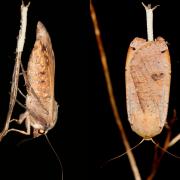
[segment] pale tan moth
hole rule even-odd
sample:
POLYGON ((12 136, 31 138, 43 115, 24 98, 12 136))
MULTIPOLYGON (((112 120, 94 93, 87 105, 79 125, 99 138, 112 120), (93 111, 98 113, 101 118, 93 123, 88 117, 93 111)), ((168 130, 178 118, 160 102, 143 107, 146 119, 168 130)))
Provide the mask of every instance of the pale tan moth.
POLYGON ((10 129, 7 131, 14 131, 19 132, 26 135, 30 135, 31 126, 33 129, 33 136, 38 137, 39 135, 46 134, 49 130, 53 128, 57 120, 58 108, 57 102, 55 101, 54 94, 54 86, 55 64, 55 59, 49 34, 44 26, 41 22, 38 22, 37 26, 36 39, 33 50, 32 50, 28 64, 27 71, 27 75, 25 75, 26 82, 27 86, 26 107, 27 110, 22 114, 20 116, 19 120, 15 120, 21 124, 24 120, 26 127, 26 131, 15 129, 10 129))
MULTIPOLYGON (((133 39, 129 46, 127 54, 125 70, 126 95, 126 99, 128 119, 132 130, 137 134, 143 138, 139 143, 122 154, 110 159, 103 164, 103 166, 110 162, 123 156, 132 150, 136 148, 145 140, 150 140, 159 148, 168 154, 176 158, 180 159, 180 157, 175 155, 164 149, 153 140, 153 137, 161 133, 165 125, 167 116, 169 99, 170 90, 171 74, 171 66, 169 50, 166 41, 161 37, 157 37, 154 41, 153 34, 153 11, 157 6, 151 9, 151 5, 146 6, 142 3, 145 8, 146 12, 147 20, 147 30, 148 40, 141 38, 137 37, 133 39)), ((171 146, 179 140, 179 135, 173 139, 169 145, 169 147, 171 146)))
POLYGON ((156 135, 160 134, 165 124, 167 115, 169 98, 170 89, 171 69, 170 56, 169 52, 168 47, 164 39, 160 37, 153 39, 152 22, 153 11, 156 7, 152 8, 143 4, 145 8, 147 16, 147 28, 148 40, 140 38, 135 38, 130 44, 127 55, 126 64, 125 78, 126 86, 126 97, 128 117, 132 130, 144 139, 147 140, 151 139, 156 135))
POLYGON ((168 48, 164 39, 159 37, 154 41, 147 41, 141 38, 135 38, 131 43, 129 48, 127 57, 126 62, 126 94, 128 117, 132 130, 145 139, 149 139, 161 133, 162 130, 166 121, 168 106, 170 86, 170 74, 171 70, 170 59, 168 48))
MULTIPOLYGON (((36 34, 36 38, 35 43, 33 48, 28 62, 27 70, 25 73, 23 66, 21 62, 21 57, 23 50, 25 40, 25 36, 27 21, 27 12, 29 4, 26 7, 22 1, 21 10, 21 25, 19 33, 18 42, 17 40, 16 59, 12 79, 11 91, 10 96, 9 109, 6 120, 4 128, 0 134, 0 141, 9 132, 13 131, 18 132, 22 134, 29 135, 33 134, 34 138, 44 134, 49 144, 56 156, 59 162, 62 171, 61 177, 63 180, 63 167, 60 159, 58 155, 51 144, 46 134, 47 132, 55 126, 57 120, 58 112, 58 106, 55 100, 54 95, 54 89, 55 67, 55 58, 50 37, 44 25, 39 21, 37 24, 36 34), (27 94, 25 97, 26 99, 26 106, 23 105, 16 99, 17 95, 19 75, 20 66, 21 64, 22 74, 23 74, 26 86, 27 94), (16 101, 26 109, 24 113, 20 115, 19 119, 11 119, 12 112, 16 101), (22 130, 13 128, 9 128, 11 122, 15 121, 20 124, 25 123, 26 130, 22 130), (33 131, 31 134, 31 128, 33 131)), ((20 90, 18 91, 24 96, 20 90)))
POLYGON ((22 70, 26 84, 27 93, 26 100, 26 111, 20 115, 19 119, 11 119, 11 116, 16 98, 17 90, 18 86, 19 72, 21 61, 21 55, 23 50, 25 35, 27 20, 27 10, 29 5, 25 6, 22 3, 21 10, 21 14, 22 18, 21 23, 22 23, 21 28, 19 32, 19 36, 17 46, 17 54, 16 61, 14 69, 12 81, 10 102, 9 109, 5 126, 3 130, 0 134, 0 141, 9 131, 15 131, 27 135, 31 135, 31 126, 33 130, 33 137, 38 137, 39 135, 46 134, 49 130, 53 128, 57 120, 58 108, 57 102, 55 101, 54 94, 54 87, 55 65, 55 58, 49 34, 46 29, 44 25, 40 22, 37 23, 36 36, 36 40, 28 62, 27 72, 25 72, 22 65, 22 70), (25 122, 26 130, 22 130, 13 128, 9 128, 9 124, 13 121, 15 121, 20 124, 25 122))

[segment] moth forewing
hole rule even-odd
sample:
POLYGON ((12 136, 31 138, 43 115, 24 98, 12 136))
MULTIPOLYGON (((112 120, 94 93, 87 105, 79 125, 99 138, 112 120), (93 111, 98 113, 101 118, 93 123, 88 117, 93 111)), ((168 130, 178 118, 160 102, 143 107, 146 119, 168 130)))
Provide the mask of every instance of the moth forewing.
POLYGON ((30 123, 30 124, 34 129, 34 137, 39 136, 44 130, 44 134, 45 133, 52 128, 53 128, 56 122, 57 118, 58 109, 57 104, 54 98, 54 87, 55 65, 55 59, 49 34, 44 26, 40 21, 37 25, 36 40, 28 63, 27 74, 27 80, 30 87, 28 91, 26 102, 27 112, 28 110, 29 114, 26 118, 30 123), (37 131, 41 131, 40 133, 37 131))
POLYGON ((45 58, 48 57, 47 68, 48 75, 49 79, 49 85, 50 89, 49 93, 51 98, 49 104, 49 112, 52 112, 49 115, 49 123, 53 126, 55 122, 54 122, 57 118, 57 111, 58 109, 57 104, 54 98, 54 86, 55 68, 55 58, 50 37, 46 29, 42 23, 40 22, 38 22, 37 29, 37 39, 39 39, 42 43, 42 49, 45 48, 44 55, 45 53, 45 58))
POLYGON ((154 41, 147 41, 141 38, 136 38, 132 41, 128 50, 126 62, 126 70, 125 74, 126 82, 126 98, 128 115, 128 119, 131 125, 132 130, 145 139, 150 139, 155 136, 159 134, 162 130, 166 121, 168 107, 170 87, 170 76, 171 70, 170 57, 168 48, 164 39, 159 37, 154 41))

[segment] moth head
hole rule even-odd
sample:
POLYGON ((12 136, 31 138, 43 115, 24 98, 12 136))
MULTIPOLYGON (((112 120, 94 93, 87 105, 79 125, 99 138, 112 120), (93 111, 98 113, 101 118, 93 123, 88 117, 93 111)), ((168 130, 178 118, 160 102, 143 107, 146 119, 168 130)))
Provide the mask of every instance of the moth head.
POLYGON ((136 39, 135 37, 131 43, 130 42, 130 47, 132 50, 136 50, 140 48, 142 45, 146 43, 146 40, 142 38, 136 37, 136 39))
POLYGON ((46 126, 43 127, 43 126, 39 128, 34 128, 33 133, 33 137, 35 138, 40 136, 43 135, 47 134, 47 132, 51 129, 46 126))
POLYGON ((35 138, 45 134, 45 130, 43 129, 34 129, 33 132, 33 137, 35 138))
POLYGON ((45 134, 51 129, 49 123, 47 123, 44 119, 39 117, 38 120, 36 118, 36 122, 34 127, 33 128, 33 137, 35 138, 45 134))
POLYGON ((145 40, 146 39, 136 37, 136 39, 135 37, 131 43, 130 43, 127 55, 126 64, 126 68, 131 61, 134 56, 134 55, 137 51, 138 50, 146 43, 148 42, 145 40))
POLYGON ((53 116, 52 120, 47 120, 40 116, 38 116, 35 118, 31 116, 32 120, 31 118, 31 124, 33 128, 33 137, 35 138, 40 136, 43 135, 47 134, 47 132, 55 126, 57 119, 58 110, 58 106, 56 102, 55 103, 55 108, 53 112, 53 116))

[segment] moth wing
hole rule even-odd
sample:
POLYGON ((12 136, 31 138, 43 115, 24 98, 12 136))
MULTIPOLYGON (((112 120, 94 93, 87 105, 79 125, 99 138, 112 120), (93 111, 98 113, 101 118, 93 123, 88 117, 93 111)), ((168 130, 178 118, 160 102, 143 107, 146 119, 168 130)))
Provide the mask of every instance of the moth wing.
POLYGON ((136 106, 134 106, 134 99, 137 103, 138 100, 137 99, 135 88, 132 77, 131 78, 130 67, 131 60, 134 56, 134 50, 130 47, 129 47, 127 55, 126 64, 125 73, 126 89, 126 95, 127 107, 128 119, 131 125, 133 124, 133 118, 134 118, 133 114, 133 110, 136 110, 134 109, 138 107, 136 106))
POLYGON ((162 43, 157 41, 157 44, 153 42, 148 42, 143 44, 136 41, 137 45, 135 43, 131 43, 128 52, 126 62, 126 97, 127 105, 128 119, 130 123, 133 130, 138 134, 145 138, 149 138, 160 133, 165 123, 166 118, 168 105, 170 84, 170 59, 169 52, 167 46, 162 45, 162 43), (132 44, 135 45, 137 46, 132 46, 132 44), (161 53, 162 47, 163 49, 161 53))
POLYGON ((48 76, 50 81, 49 82, 49 94, 51 98, 49 108, 49 113, 50 111, 49 117, 49 121, 53 121, 52 122, 53 125, 57 119, 57 115, 58 107, 57 103, 54 98, 54 87, 55 69, 55 59, 54 52, 52 46, 51 40, 49 34, 46 29, 44 25, 39 21, 37 25, 37 32, 36 39, 41 41, 43 47, 45 47, 44 52, 48 62, 47 65, 48 65, 47 70, 48 68, 48 76))
POLYGON ((41 41, 43 47, 45 47, 44 50, 45 55, 47 59, 48 63, 47 62, 48 68, 47 67, 48 71, 48 75, 50 79, 50 93, 51 97, 54 97, 54 84, 55 68, 55 59, 54 52, 52 46, 51 40, 48 32, 45 27, 42 23, 42 22, 39 21, 37 25, 37 30, 36 39, 41 41))

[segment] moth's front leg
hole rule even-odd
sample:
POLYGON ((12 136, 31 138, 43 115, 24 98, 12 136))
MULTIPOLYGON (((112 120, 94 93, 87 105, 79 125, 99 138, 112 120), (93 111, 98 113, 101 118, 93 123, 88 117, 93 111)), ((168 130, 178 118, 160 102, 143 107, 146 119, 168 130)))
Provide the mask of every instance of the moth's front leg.
POLYGON ((14 121, 18 123, 18 124, 22 124, 23 122, 24 120, 25 122, 27 115, 28 117, 29 113, 28 111, 23 112, 25 113, 20 114, 19 119, 13 119, 9 122, 13 122, 14 121))
POLYGON ((19 133, 27 135, 30 135, 30 126, 31 128, 30 119, 26 117, 30 116, 29 115, 29 113, 27 110, 25 113, 21 114, 19 119, 15 119, 11 120, 12 121, 10 122, 15 121, 19 124, 23 124, 22 123, 24 120, 25 122, 26 131, 21 130, 13 128, 9 129, 7 132, 7 133, 11 131, 19 132, 19 133))

